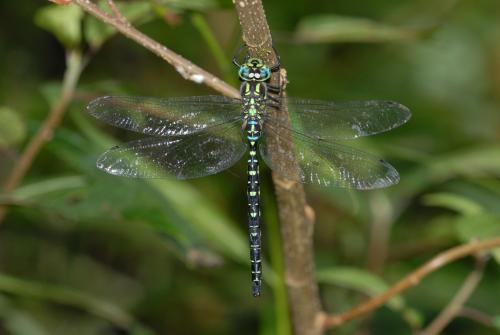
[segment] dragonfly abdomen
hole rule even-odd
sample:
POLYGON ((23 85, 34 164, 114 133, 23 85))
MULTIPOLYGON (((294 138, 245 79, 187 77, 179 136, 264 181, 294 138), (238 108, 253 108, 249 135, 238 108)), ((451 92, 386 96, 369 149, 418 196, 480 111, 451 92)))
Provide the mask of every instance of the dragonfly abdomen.
POLYGON ((259 167, 257 155, 257 143, 253 142, 254 144, 250 146, 248 165, 248 183, 247 187, 248 209, 248 225, 249 233, 250 255, 252 282, 252 294, 259 297, 261 288, 262 269, 261 264, 261 242, 260 219, 260 196, 259 173, 259 167))
POLYGON ((259 164, 257 155, 258 147, 258 142, 261 134, 261 128, 259 120, 255 117, 251 117, 246 120, 246 130, 249 147, 247 193, 248 203, 248 225, 249 233, 250 255, 252 282, 252 294, 255 296, 260 296, 262 275, 261 256, 261 236, 260 219, 261 215, 260 210, 260 195, 259 172, 259 164))
POLYGON ((261 292, 262 271, 261 246, 261 226, 259 170, 259 164, 257 155, 258 149, 258 143, 261 136, 261 121, 260 112, 265 101, 266 96, 265 84, 263 83, 249 81, 243 83, 241 89, 243 106, 245 118, 245 129, 249 146, 248 171, 248 183, 247 187, 248 209, 248 221, 252 285, 252 292, 253 296, 260 296, 261 292))

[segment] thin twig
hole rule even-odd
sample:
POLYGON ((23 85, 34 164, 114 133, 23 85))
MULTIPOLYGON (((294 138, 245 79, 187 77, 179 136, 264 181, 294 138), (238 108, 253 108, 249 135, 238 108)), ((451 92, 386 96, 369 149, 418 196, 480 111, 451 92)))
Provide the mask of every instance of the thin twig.
POLYGON ((166 61, 173 66, 176 70, 183 78, 199 84, 204 84, 219 92, 224 95, 232 97, 239 97, 239 93, 236 89, 210 73, 194 64, 188 60, 135 29, 130 23, 121 20, 122 14, 116 14, 116 12, 120 13, 116 6, 114 7, 115 17, 101 10, 96 4, 88 0, 72 0, 90 14, 94 16, 103 22, 115 28, 125 36, 133 40, 145 48, 149 50, 166 61))
MULTIPOLYGON (((300 183, 284 180, 277 174, 273 172, 273 177, 281 225, 280 226, 283 242, 285 273, 285 278, 295 334, 302 335, 319 335, 322 331, 322 315, 317 285, 314 276, 313 239, 313 224, 314 211, 306 204, 304 189, 300 183)), ((242 29, 244 42, 248 46, 250 54, 261 57, 269 64, 274 64, 277 60, 272 48, 272 39, 262 4, 260 0, 235 0, 234 2, 242 29)), ((283 127, 278 134, 268 130, 266 139, 269 150, 272 154, 271 160, 280 166, 288 165, 279 160, 293 156, 293 149, 290 145, 291 141, 285 140, 291 136, 285 132, 283 127)), ((278 121, 286 125, 289 121, 286 104, 282 104, 280 110, 274 116, 278 121)), ((272 77, 272 84, 286 83, 286 71, 282 69, 280 75, 272 77)), ((287 94, 282 94, 284 100, 287 94)))
POLYGON ((473 308, 467 307, 462 307, 460 311, 458 312, 458 316, 462 316, 461 317, 470 319, 484 326, 489 327, 494 327, 494 323, 491 316, 479 310, 473 308))
POLYGON ((482 278, 485 265, 488 259, 488 256, 478 256, 476 258, 476 263, 474 268, 464 281, 461 287, 453 298, 449 303, 431 323, 427 327, 427 328, 420 332, 419 335, 433 335, 440 334, 443 329, 457 316, 463 306, 475 290, 482 278))
POLYGON ((476 241, 458 246, 442 252, 418 268, 395 284, 384 292, 361 304, 349 310, 339 314, 331 315, 326 316, 323 324, 324 328, 331 328, 336 327, 352 319, 368 313, 389 300, 396 295, 418 284, 425 276, 451 262, 469 255, 475 254, 482 250, 500 247, 500 237, 481 241, 476 241))
POLYGON ((123 24, 127 25, 131 24, 129 22, 121 12, 113 0, 107 0, 107 3, 113 12, 116 18, 120 20, 123 24))
MULTIPOLYGON (((51 110, 47 118, 44 122, 42 126, 28 144, 21 156, 12 169, 10 174, 7 178, 2 190, 6 193, 12 192, 22 179, 38 154, 44 143, 48 141, 52 136, 54 131, 60 123, 65 112, 74 95, 75 89, 81 73, 87 62, 81 56, 79 51, 74 50, 68 52, 66 59, 67 59, 66 69, 62 84, 62 89, 59 98, 51 110)), ((7 206, 0 206, 0 223, 5 215, 7 206)))

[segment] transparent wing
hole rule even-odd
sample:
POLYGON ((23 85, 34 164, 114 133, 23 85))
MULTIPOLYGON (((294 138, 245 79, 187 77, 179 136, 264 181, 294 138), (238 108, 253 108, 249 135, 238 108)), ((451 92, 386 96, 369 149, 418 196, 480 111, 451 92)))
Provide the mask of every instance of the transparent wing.
MULTIPOLYGON (((331 140, 342 139, 350 139, 384 132, 402 125, 410 119, 411 113, 408 108, 396 102, 390 101, 380 101, 372 100, 364 101, 336 102, 316 100, 310 100, 295 98, 286 98, 285 102, 288 106, 288 111, 290 116, 291 128, 317 139, 331 140)), ((269 115, 265 117, 268 119, 269 115)))
POLYGON ((171 176, 180 179, 187 179, 205 176, 217 173, 230 167, 236 163, 247 150, 246 144, 243 140, 239 122, 214 127, 208 131, 200 132, 186 136, 171 138, 160 138, 156 137, 138 140, 114 147, 102 154, 97 161, 97 168, 114 175, 139 178, 158 178, 171 176))
POLYGON ((290 138, 284 137, 283 132, 278 131, 278 127, 267 124, 265 127, 266 137, 260 148, 261 155, 268 166, 279 174, 288 179, 305 183, 345 188, 362 189, 373 189, 387 187, 399 181, 399 174, 390 164, 383 160, 358 150, 333 142, 315 139, 293 131, 290 138), (273 136, 281 146, 293 147, 292 154, 287 154, 286 150, 277 150, 275 144, 271 145, 269 136, 273 136))
POLYGON ((125 96, 105 96, 93 100, 87 107, 87 112, 97 118, 111 125, 125 129, 153 136, 183 136, 192 134, 217 125, 241 118, 241 100, 220 96, 198 96, 167 98, 137 97, 125 96))

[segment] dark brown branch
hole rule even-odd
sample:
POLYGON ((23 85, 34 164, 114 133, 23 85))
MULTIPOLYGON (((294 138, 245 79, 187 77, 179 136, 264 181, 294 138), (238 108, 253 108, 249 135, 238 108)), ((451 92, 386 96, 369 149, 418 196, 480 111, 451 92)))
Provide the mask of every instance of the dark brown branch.
MULTIPOLYGON (((86 62, 81 59, 81 54, 77 51, 69 51, 67 55, 67 60, 66 69, 62 84, 62 89, 59 98, 56 103, 52 108, 47 118, 44 122, 42 126, 28 144, 21 156, 12 169, 3 187, 3 190, 6 194, 12 192, 22 179, 38 154, 44 144, 51 139, 54 131, 60 123, 67 108, 73 97, 78 80, 86 62)), ((6 213, 6 206, 0 206, 0 223, 6 213)))
MULTIPOLYGON (((280 227, 283 241, 285 272, 285 278, 292 315, 294 330, 295 334, 304 335, 316 335, 322 333, 322 316, 317 284, 314 277, 313 238, 313 222, 314 212, 306 203, 303 186, 299 183, 285 180, 273 172, 273 177, 281 225, 280 227)), ((262 4, 260 0, 234 0, 235 5, 243 32, 243 39, 251 54, 261 57, 269 64, 273 64, 277 61, 272 49, 272 40, 262 4)), ((278 161, 293 154, 293 149, 290 145, 291 141, 286 140, 291 134, 285 134, 282 127, 279 136, 271 136, 274 132, 269 131, 267 140, 270 153, 284 153, 284 155, 278 154, 272 154, 272 158, 277 164, 284 165, 278 161)), ((276 113, 277 122, 288 124, 289 122, 286 104, 282 104, 281 110, 276 113)), ((286 71, 282 68, 281 79, 274 77, 272 81, 274 85, 286 82, 286 71)), ((290 165, 290 169, 297 168, 290 165)))
POLYGON ((119 12, 116 7, 111 5, 115 16, 112 16, 102 10, 92 2, 88 0, 72 0, 90 14, 107 24, 114 27, 121 33, 155 54, 163 59, 175 68, 178 73, 185 79, 192 81, 199 84, 203 84, 225 95, 232 97, 239 97, 238 91, 234 88, 220 79, 164 46, 145 35, 136 29, 124 19, 122 15, 117 15, 119 12))
POLYGON ((475 254, 482 250, 490 249, 500 247, 500 237, 481 241, 476 241, 449 249, 439 254, 405 277, 384 292, 361 304, 349 310, 339 314, 325 316, 323 327, 328 328, 336 327, 348 321, 368 313, 385 303, 396 295, 418 284, 424 277, 451 262, 469 255, 475 254))

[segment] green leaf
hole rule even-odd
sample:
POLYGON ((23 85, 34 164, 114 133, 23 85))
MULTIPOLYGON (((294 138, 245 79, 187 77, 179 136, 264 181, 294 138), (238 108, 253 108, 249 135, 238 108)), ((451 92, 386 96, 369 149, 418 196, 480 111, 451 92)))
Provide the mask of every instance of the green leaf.
POLYGON ((201 194, 193 187, 187 183, 168 179, 162 179, 153 181, 147 180, 148 184, 159 192, 164 199, 188 222, 204 235, 214 246, 217 249, 238 262, 247 262, 248 250, 247 242, 240 231, 235 228, 231 223, 229 219, 218 210, 201 194), (196 210, 193 210, 193 204, 196 204, 196 210))
POLYGON ((26 131, 25 126, 23 122, 15 111, 7 107, 0 107, 0 147, 6 147, 18 143, 24 139, 26 135, 26 131))
POLYGON ((474 178, 500 175, 500 146, 496 145, 483 145, 475 147, 462 149, 455 152, 447 153, 436 155, 417 168, 412 172, 406 173, 401 179, 400 183, 396 189, 394 187, 390 197, 396 202, 405 202, 410 198, 415 196, 427 188, 437 184, 443 183, 453 178, 462 177, 474 178))
POLYGON ((462 179, 456 179, 444 185, 445 192, 459 195, 480 205, 483 212, 487 212, 500 214, 500 208, 497 203, 500 203, 500 180, 493 177, 487 178, 479 178, 473 179, 467 178, 466 180, 462 179))
POLYGON ((209 9, 214 9, 218 7, 218 0, 159 0, 158 3, 165 7, 180 10, 194 10, 201 11, 209 9))
POLYGON ((38 10, 35 16, 35 23, 39 26, 49 31, 68 49, 74 48, 80 45, 82 32, 81 31, 81 21, 83 17, 83 12, 81 8, 74 4, 69 4, 67 5, 48 5, 38 10))
MULTIPOLYGON (((469 242, 474 239, 486 239, 500 236, 500 216, 491 214, 481 213, 480 214, 470 215, 460 217, 457 221, 456 224, 457 233, 460 239, 464 242, 469 242)), ((492 249, 492 253, 497 262, 500 263, 500 248, 492 249)))
MULTIPOLYGON (((370 296, 376 295, 386 290, 390 286, 382 280, 382 279, 375 275, 366 271, 355 268, 347 267, 337 267, 333 268, 319 270, 316 275, 319 282, 330 284, 362 292, 370 296)), ((403 304, 402 298, 397 296, 389 301, 390 305, 395 308, 400 308, 403 304)))
POLYGON ((5 322, 5 328, 9 330, 9 334, 18 335, 27 335, 25 334, 34 335, 48 335, 48 333, 44 330, 43 326, 39 323, 27 313, 19 310, 9 315, 9 318, 5 322))
POLYGON ((76 290, 59 286, 32 281, 10 276, 0 273, 0 291, 19 296, 50 301, 56 303, 79 308, 97 316, 110 321, 117 325, 128 326, 133 320, 132 316, 115 305, 98 297, 95 297, 76 290))
POLYGON ((476 148, 466 149, 460 152, 444 155, 439 159, 432 162, 427 166, 432 177, 442 179, 454 177, 458 175, 474 177, 488 175, 486 174, 499 175, 500 173, 499 169, 500 165, 500 146, 485 146, 483 145, 476 148))
POLYGON ((425 205, 431 206, 442 207, 450 209, 458 212, 464 215, 468 215, 477 214, 483 211, 482 206, 474 201, 465 197, 456 194, 450 193, 436 193, 432 194, 429 194, 423 197, 423 201, 425 205))
POLYGON ((16 335, 49 335, 38 322, 30 315, 23 310, 19 308, 5 297, 0 294, 0 320, 2 321, 3 327, 7 330, 9 334, 16 335))
MULTIPOLYGON (((102 22, 91 16, 87 16, 84 21, 84 32, 85 40, 89 43, 92 48, 97 48, 116 33, 116 29, 109 25, 102 22)), ((117 3, 116 5, 125 18, 132 23, 141 23, 153 17, 151 7, 151 2, 147 1, 138 1, 131 3, 117 3)), ((106 8, 107 6, 104 1, 99 2, 100 7, 106 8)))
POLYGON ((43 84, 40 88, 40 91, 42 95, 49 105, 51 107, 52 107, 56 104, 59 99, 61 90, 61 82, 48 82, 43 84))
POLYGON ((30 184, 17 188, 14 192, 14 196, 21 200, 25 200, 41 196, 45 196, 49 193, 82 187, 86 185, 85 179, 80 176, 68 176, 66 177, 60 177, 50 178, 37 182, 30 184))
POLYGON ((317 15, 304 18, 299 24, 295 35, 296 39, 302 42, 324 43, 345 42, 383 42, 412 39, 416 36, 415 31, 404 28, 395 27, 363 18, 334 15, 324 14, 326 15, 317 15))
POLYGON ((500 331, 500 315, 496 315, 491 318, 492 326, 496 329, 500 331))

